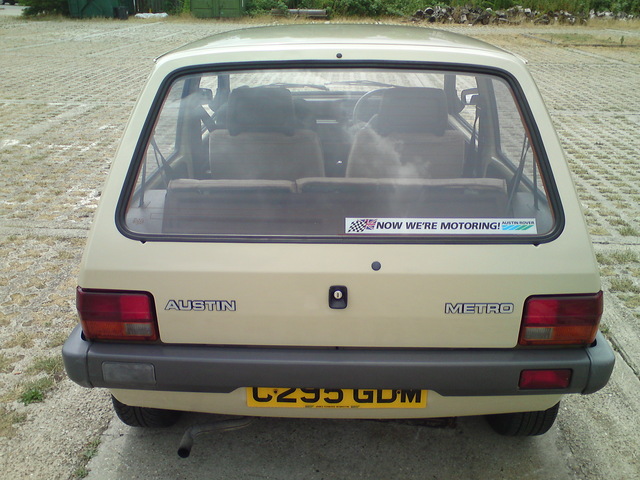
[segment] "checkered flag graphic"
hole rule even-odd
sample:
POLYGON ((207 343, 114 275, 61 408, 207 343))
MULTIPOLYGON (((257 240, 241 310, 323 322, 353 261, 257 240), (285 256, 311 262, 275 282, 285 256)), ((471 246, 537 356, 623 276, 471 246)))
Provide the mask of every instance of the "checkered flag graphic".
POLYGON ((347 233, 360 233, 366 230, 373 230, 375 227, 377 221, 374 219, 361 219, 352 221, 348 229, 347 233))

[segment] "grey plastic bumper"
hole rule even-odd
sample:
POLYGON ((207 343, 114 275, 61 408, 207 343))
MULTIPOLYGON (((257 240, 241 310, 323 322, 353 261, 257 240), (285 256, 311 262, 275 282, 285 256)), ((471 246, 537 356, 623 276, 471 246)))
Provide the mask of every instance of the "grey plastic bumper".
POLYGON ((77 326, 63 347, 64 364, 70 378, 81 386, 149 390, 226 393, 242 387, 261 386, 312 388, 429 389, 445 396, 472 396, 565 393, 593 393, 606 385, 614 366, 614 352, 599 332, 594 346, 586 348, 536 350, 532 349, 328 349, 237 347, 98 343, 85 340, 77 326), (523 369, 573 369, 570 387, 560 390, 519 390, 518 385, 520 374, 523 369))

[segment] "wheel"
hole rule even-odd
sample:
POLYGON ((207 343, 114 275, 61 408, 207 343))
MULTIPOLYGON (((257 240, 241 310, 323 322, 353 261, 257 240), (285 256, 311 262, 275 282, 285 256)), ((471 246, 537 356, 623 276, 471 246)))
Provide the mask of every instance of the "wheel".
POLYGON ((502 435, 509 436, 534 436, 546 433, 552 426, 556 419, 560 404, 559 403, 544 411, 523 412, 503 414, 491 415, 486 416, 488 422, 494 431, 502 435))
POLYGON ((159 428, 169 427, 177 422, 182 412, 177 411, 151 408, 131 406, 122 403, 112 396, 112 401, 114 409, 119 419, 127 425, 134 427, 159 428))

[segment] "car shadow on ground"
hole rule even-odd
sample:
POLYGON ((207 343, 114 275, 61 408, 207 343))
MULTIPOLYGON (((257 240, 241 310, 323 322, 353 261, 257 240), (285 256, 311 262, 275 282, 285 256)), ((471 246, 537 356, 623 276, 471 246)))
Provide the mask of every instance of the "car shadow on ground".
POLYGON ((529 438, 510 438, 496 435, 481 417, 472 417, 434 421, 324 420, 257 418, 247 427, 232 431, 198 435, 189 458, 180 458, 177 453, 181 438, 188 427, 214 421, 220 417, 187 413, 177 425, 168 429, 138 429, 124 426, 115 418, 103 439, 100 461, 89 463, 89 479, 172 478, 220 478, 226 480, 260 478, 289 479, 378 479, 517 478, 574 478, 560 455, 551 458, 543 453, 556 448, 558 433, 556 427, 544 436, 529 438), (125 451, 127 463, 121 461, 125 451))

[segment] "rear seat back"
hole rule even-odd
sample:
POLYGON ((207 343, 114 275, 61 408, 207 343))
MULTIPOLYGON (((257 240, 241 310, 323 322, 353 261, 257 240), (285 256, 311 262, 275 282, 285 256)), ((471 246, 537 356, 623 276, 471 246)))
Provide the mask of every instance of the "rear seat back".
POLYGON ((265 234, 278 234, 280 229, 276 218, 286 215, 286 208, 291 202, 291 197, 296 191, 295 182, 284 180, 203 180, 179 179, 170 181, 167 191, 164 210, 162 232, 167 233, 214 234, 250 234, 259 231, 265 234))
POLYGON ((307 176, 324 176, 324 168, 321 147, 316 133, 311 130, 298 128, 291 94, 288 89, 277 87, 240 87, 231 92, 226 110, 226 130, 215 130, 210 134, 209 148, 212 177, 216 179, 247 179, 292 180, 307 176))
POLYGON ((448 112, 445 94, 443 90, 432 88, 397 88, 384 90, 379 111, 362 130, 357 133, 349 156, 346 173, 347 177, 390 178, 423 178, 427 179, 456 178, 462 176, 465 148, 465 136, 456 131, 448 129, 448 112))
POLYGON ((400 179, 338 178, 306 178, 296 181, 297 191, 304 196, 315 196, 324 203, 324 207, 334 212, 342 212, 337 216, 388 217, 405 218, 468 217, 495 217, 505 215, 507 196, 506 181, 499 179, 486 178, 480 179, 465 178, 455 179, 400 179))
POLYGON ((505 181, 496 179, 388 179, 311 177, 295 180, 174 180, 170 182, 166 197, 163 224, 163 233, 283 235, 341 235, 345 233, 345 219, 350 217, 439 218, 501 217, 505 212, 507 198, 505 181))

